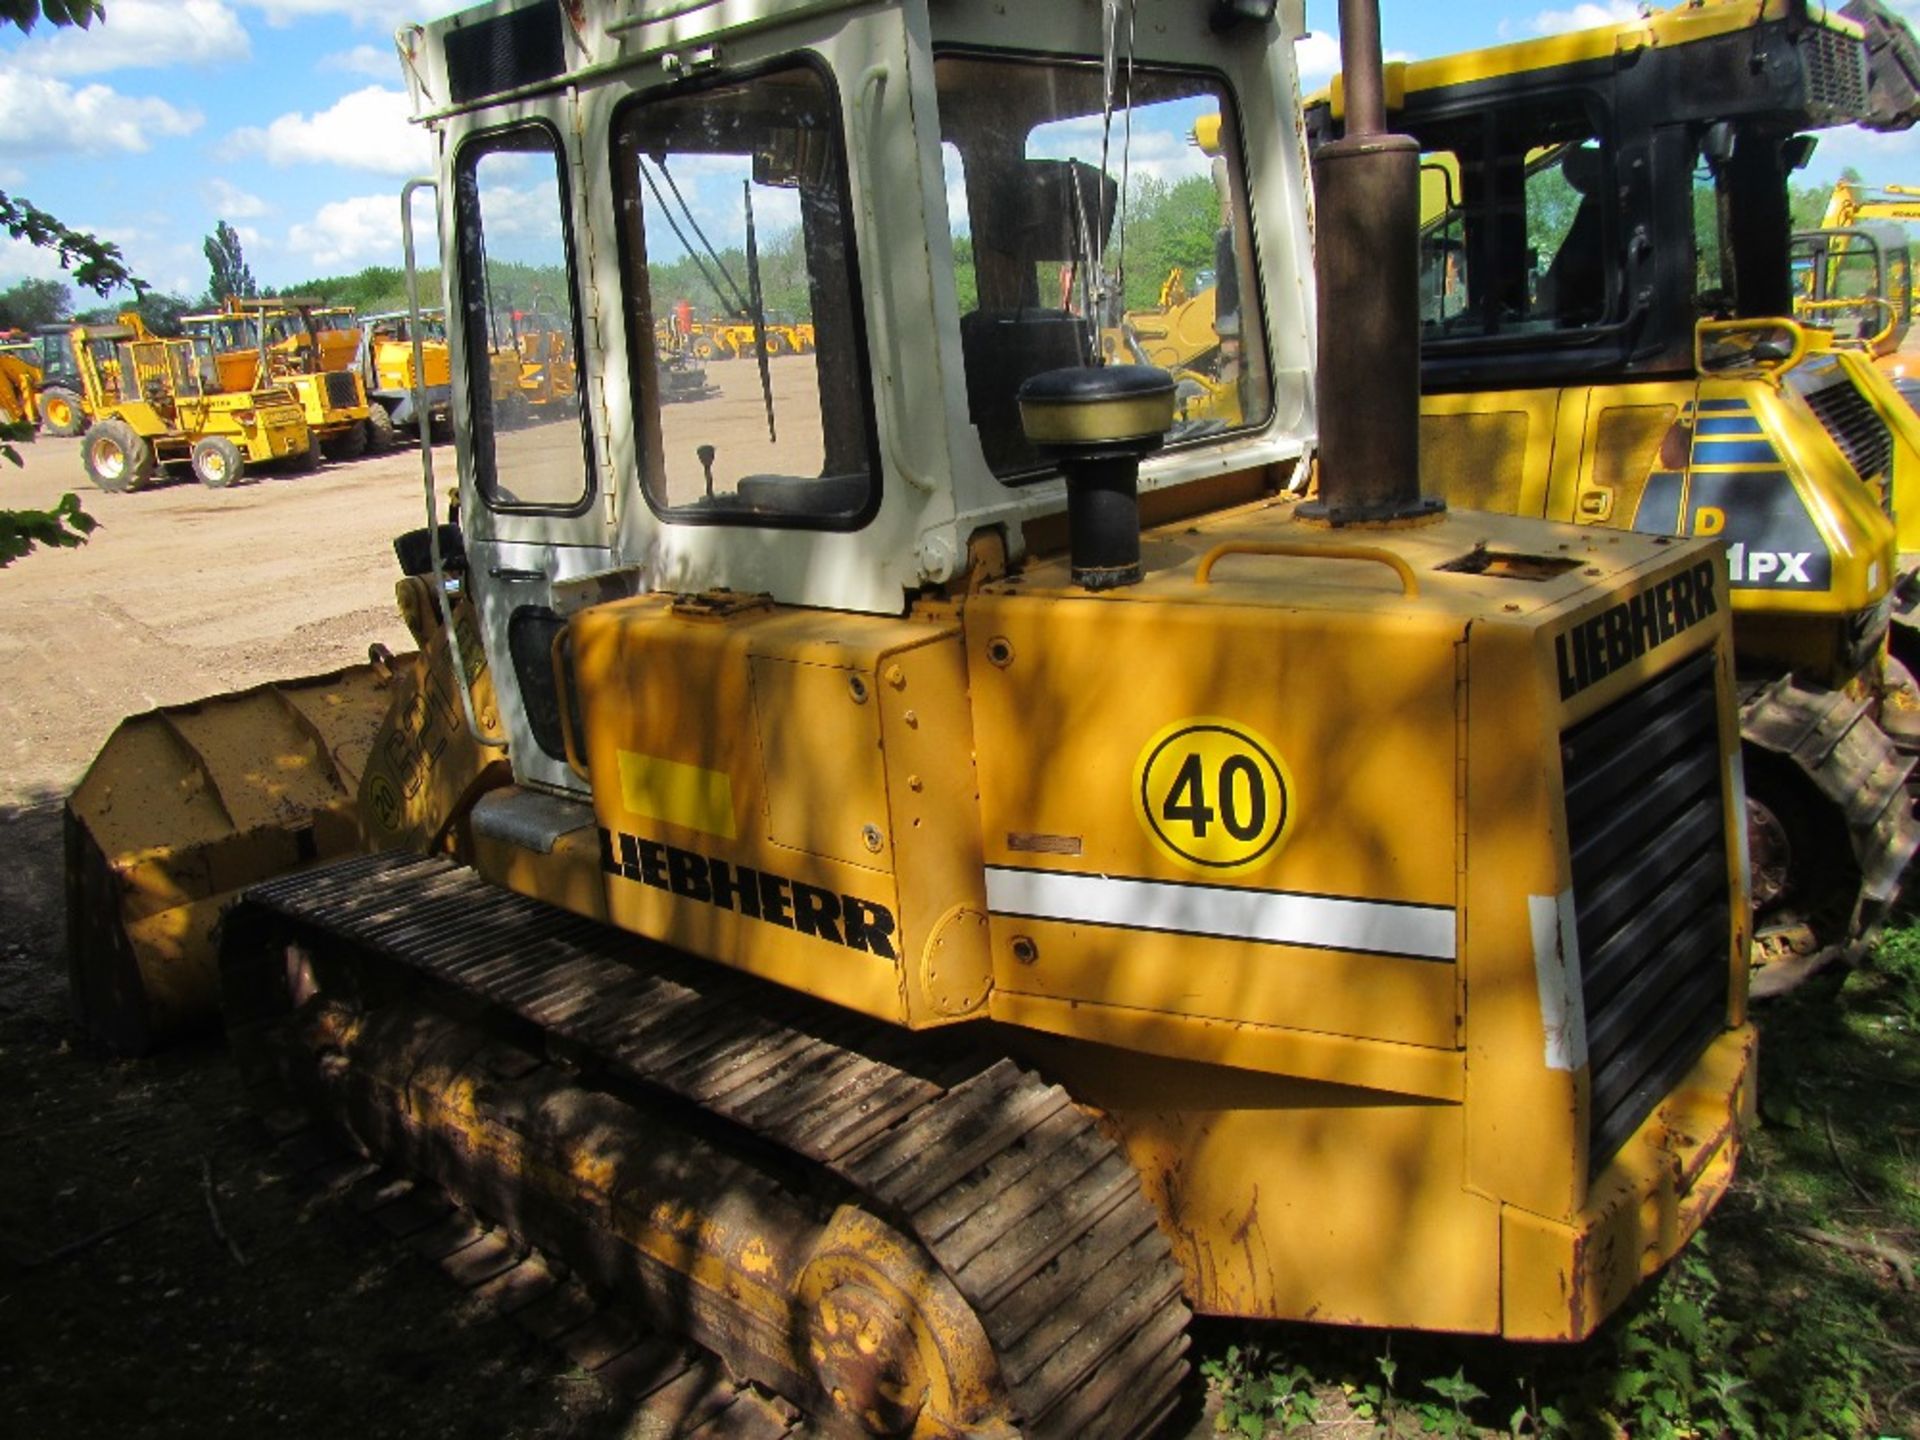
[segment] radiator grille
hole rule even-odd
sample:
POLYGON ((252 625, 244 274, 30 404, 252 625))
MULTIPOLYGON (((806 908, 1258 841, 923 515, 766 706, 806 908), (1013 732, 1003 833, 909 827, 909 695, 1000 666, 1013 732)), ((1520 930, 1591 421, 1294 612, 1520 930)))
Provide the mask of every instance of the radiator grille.
POLYGON ((1802 397, 1857 475, 1866 480, 1890 478, 1895 443, 1889 427, 1839 364, 1830 361, 1801 391, 1802 397))
POLYGON ((1693 659, 1564 734, 1561 745, 1591 1082, 1590 1173, 1598 1173, 1724 1025, 1728 993, 1729 882, 1712 656, 1710 651, 1693 659))
POLYGON ((445 55, 451 99, 460 105, 484 96, 502 93, 561 74, 566 67, 559 6, 556 2, 511 11, 471 22, 447 33, 445 55))
POLYGON ((1803 32, 1798 42, 1805 64, 1807 109, 1817 115, 1825 111, 1827 123, 1851 123, 1869 114, 1867 51, 1863 41, 1816 24, 1803 32))
POLYGON ((325 375, 326 398, 329 408, 349 408, 359 403, 359 394, 355 377, 351 372, 329 371, 325 375))

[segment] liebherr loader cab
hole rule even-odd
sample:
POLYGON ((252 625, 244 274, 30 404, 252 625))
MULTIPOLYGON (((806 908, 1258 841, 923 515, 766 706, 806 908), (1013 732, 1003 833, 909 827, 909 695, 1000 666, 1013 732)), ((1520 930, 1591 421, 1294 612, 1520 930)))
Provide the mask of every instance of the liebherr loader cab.
MULTIPOLYGON (((1724 545, 1736 624, 1752 809, 1755 891, 1772 955, 1858 953, 1886 915, 1920 839, 1904 788, 1914 746, 1910 678, 1886 661, 1889 616, 1902 564, 1894 522, 1920 524, 1920 492, 1903 508, 1901 489, 1920 475, 1920 423, 1864 351, 1834 348, 1827 333, 1794 321, 1787 180, 1815 143, 1805 131, 1859 121, 1898 126, 1873 100, 1861 27, 1838 14, 1793 0, 1707 0, 1592 29, 1390 68, 1394 116, 1421 148, 1421 284, 1416 309, 1423 382, 1421 437, 1426 489, 1456 504, 1648 534, 1716 536, 1724 545)), ((1316 137, 1340 134, 1344 96, 1339 85, 1308 108, 1316 137)))
MULTIPOLYGON (((877 1433, 1146 1434, 1177 1401, 1190 1311, 1578 1340, 1690 1237, 1728 1184, 1753 1091, 1727 581, 1710 543, 1438 510, 1417 497, 1414 354, 1314 333, 1300 153, 1294 104, 1298 8, 1172 0, 1006 8, 990 2, 495 5, 402 34, 408 77, 436 141, 461 489, 458 530, 433 522, 400 546, 426 680, 404 678, 360 780, 365 855, 254 886, 224 921, 225 1006, 236 1046, 371 1152, 426 1172, 587 1279, 842 1428, 877 1433), (1228 182, 1205 247, 1231 258, 1238 422, 1183 426, 1166 372, 1093 363, 1119 313, 1147 175, 1207 174, 1183 136, 1213 113, 1228 182), (814 354, 718 367, 719 398, 662 405, 656 329, 701 267, 747 300, 814 325, 814 354), (575 402, 511 430, 495 424, 488 297, 511 274, 560 305, 580 370, 575 402), (1323 493, 1304 507, 1286 485, 1317 442, 1323 493), (1357 411, 1340 363, 1394 376, 1357 411)), ((1372 136, 1322 166, 1319 213, 1351 256, 1398 254, 1384 281, 1330 264, 1321 282, 1344 321, 1412 300, 1416 178, 1396 137, 1372 136)), ((1377 25, 1351 0, 1343 30, 1377 70, 1377 25)))

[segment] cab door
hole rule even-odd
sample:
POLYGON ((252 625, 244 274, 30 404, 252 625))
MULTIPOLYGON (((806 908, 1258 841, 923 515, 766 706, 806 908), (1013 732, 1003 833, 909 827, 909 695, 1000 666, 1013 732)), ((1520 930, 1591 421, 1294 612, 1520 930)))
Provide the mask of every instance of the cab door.
POLYGON ((471 441, 462 457, 463 514, 472 586, 516 781, 555 790, 584 793, 587 783, 570 767, 554 650, 565 624, 555 607, 555 588, 568 580, 611 568, 613 505, 597 456, 595 421, 587 400, 585 339, 594 321, 580 306, 580 171, 569 163, 573 100, 561 95, 515 105, 509 116, 465 125, 453 138, 451 321, 463 378, 454 395, 456 421, 471 441), (532 315, 552 334, 537 356, 525 356, 514 337, 532 315))

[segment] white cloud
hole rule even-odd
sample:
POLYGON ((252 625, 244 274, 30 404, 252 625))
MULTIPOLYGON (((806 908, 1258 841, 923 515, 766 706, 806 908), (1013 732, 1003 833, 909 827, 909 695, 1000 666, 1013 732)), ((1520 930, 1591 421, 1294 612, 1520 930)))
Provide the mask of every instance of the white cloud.
POLYGON ((98 82, 77 88, 50 76, 0 70, 0 149, 15 155, 44 155, 75 152, 97 154, 119 151, 145 153, 155 137, 177 137, 193 133, 204 121, 198 111, 182 110, 158 98, 125 96, 98 82))
MULTIPOLYGON (((1309 31, 1296 39, 1296 63, 1302 95, 1308 95, 1329 85, 1333 77, 1341 69, 1341 54, 1338 36, 1332 32, 1309 31)), ((1386 50, 1383 57, 1387 63, 1407 63, 1416 58, 1411 52, 1400 50, 1386 50)))
POLYGON ((147 67, 241 63, 252 57, 249 37, 237 14, 222 0, 112 0, 103 17, 85 30, 63 28, 41 33, 13 50, 12 65, 44 74, 93 74, 147 67))
POLYGON ((0 235, 0 286, 10 285, 24 279, 58 279, 70 282, 71 278, 60 266, 57 253, 50 249, 33 245, 26 240, 0 235))
POLYGON ((475 0, 243 0, 249 7, 262 12, 268 23, 277 28, 288 26, 300 20, 318 16, 341 16, 351 21, 355 28, 390 33, 397 25, 409 21, 427 21, 470 7, 475 0))
POLYGON ((1535 34, 1552 34, 1611 25, 1640 18, 1643 10, 1638 0, 1606 0, 1602 3, 1586 0, 1568 9, 1540 11, 1527 23, 1535 34))
POLYGON ((345 95, 329 108, 311 115, 290 112, 275 119, 265 127, 246 127, 232 132, 222 148, 227 159, 261 155, 276 167, 298 164, 329 164, 393 175, 417 175, 432 169, 433 153, 427 133, 410 122, 410 104, 404 92, 373 85, 345 95))
POLYGON ((1342 67, 1338 37, 1325 31, 1311 31, 1300 36, 1296 42, 1296 59, 1301 90, 1305 93, 1323 88, 1342 67))
POLYGON ((360 268, 374 263, 398 264, 402 255, 398 203, 393 195, 382 194, 347 198, 321 206, 311 221, 293 224, 288 231, 286 249, 295 268, 308 267, 314 272, 360 268))
POLYGON ((201 186, 201 194, 209 209, 219 218, 231 221, 259 217, 268 213, 270 208, 264 200, 223 178, 213 177, 201 186))
POLYGON ((335 52, 322 56, 316 63, 315 69, 325 72, 347 72, 361 74, 382 80, 391 80, 399 71, 399 61, 393 49, 361 44, 348 50, 335 52))

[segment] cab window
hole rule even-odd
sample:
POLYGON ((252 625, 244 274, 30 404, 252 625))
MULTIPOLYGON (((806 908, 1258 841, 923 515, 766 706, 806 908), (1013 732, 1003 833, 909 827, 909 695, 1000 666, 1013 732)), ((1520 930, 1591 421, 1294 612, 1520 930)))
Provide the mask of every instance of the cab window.
POLYGON ((1245 177, 1230 97, 1217 77, 1140 66, 1131 77, 1131 104, 1117 103, 1110 127, 1104 123, 1101 66, 955 53, 935 59, 969 412, 990 469, 1004 480, 1039 478, 1046 466, 1022 433, 1016 398, 1020 383, 1040 371, 1106 360, 1162 366, 1175 375, 1178 414, 1169 444, 1196 444, 1265 423, 1273 403, 1258 302, 1253 235, 1245 221, 1245 177))
POLYGON ((531 126, 478 138, 464 148, 457 173, 462 301, 465 316, 470 408, 475 418, 473 456, 479 490, 492 509, 582 513, 591 500, 592 485, 584 410, 580 400, 578 347, 564 178, 555 135, 545 127, 531 126))
POLYGON ((875 429, 868 398, 866 342, 860 318, 854 243, 837 97, 820 69, 795 60, 754 76, 663 96, 639 96, 617 114, 613 132, 614 180, 619 203, 633 405, 644 491, 655 510, 672 520, 847 529, 863 524, 878 505, 875 429))
POLYGON ((1611 236, 1611 160, 1586 112, 1577 106, 1544 105, 1444 118, 1416 127, 1421 146, 1420 302, 1423 339, 1438 340, 1588 331, 1619 318, 1620 270, 1611 236))

